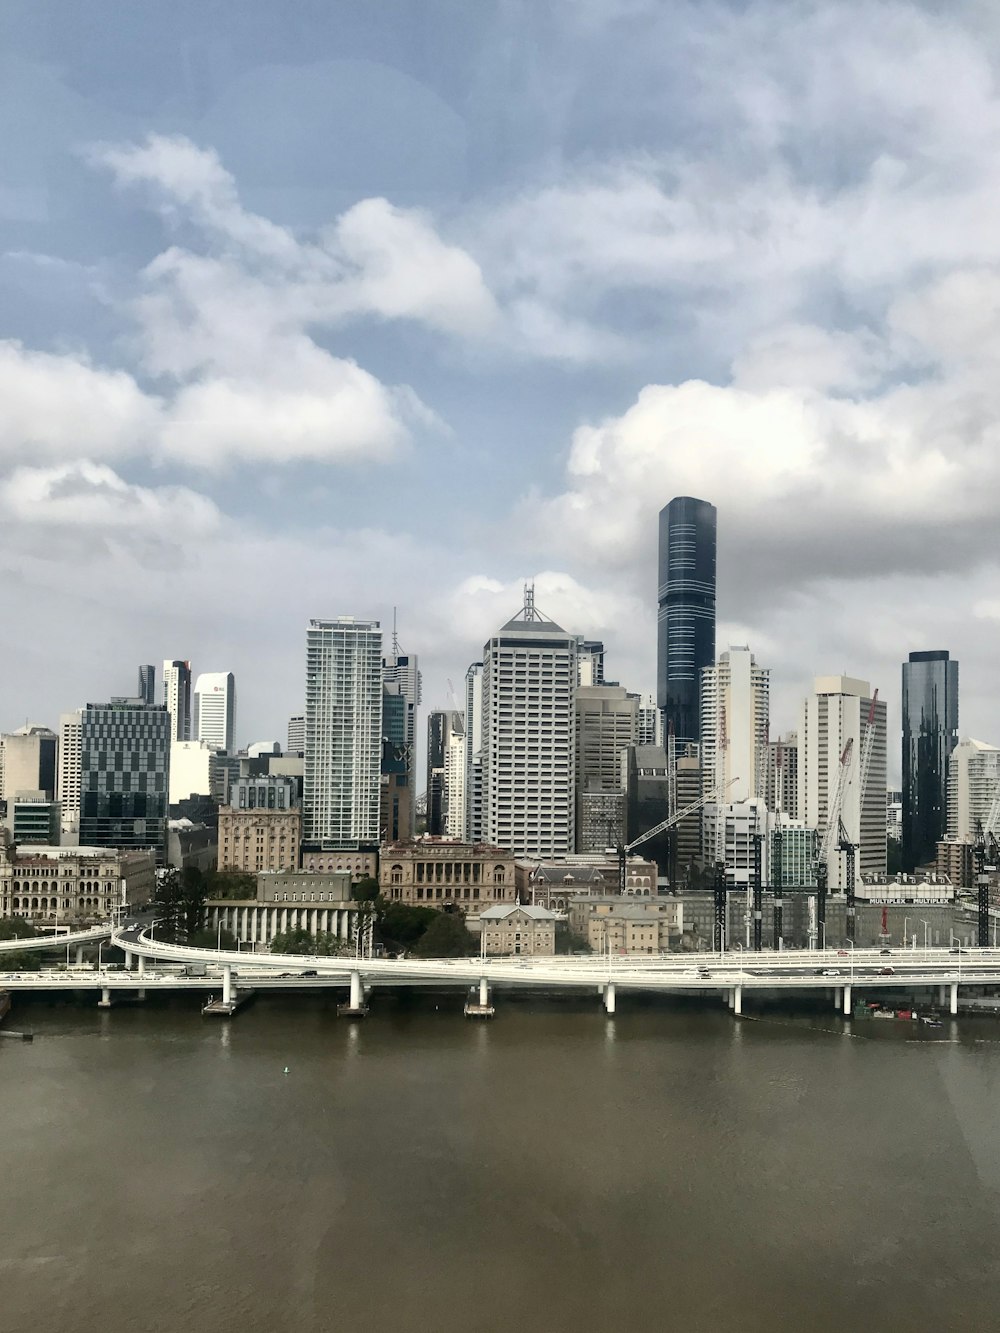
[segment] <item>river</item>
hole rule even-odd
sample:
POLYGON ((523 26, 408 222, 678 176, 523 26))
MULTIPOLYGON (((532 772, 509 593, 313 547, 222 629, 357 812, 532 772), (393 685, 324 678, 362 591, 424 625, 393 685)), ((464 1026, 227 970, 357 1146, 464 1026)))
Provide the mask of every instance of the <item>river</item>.
POLYGON ((336 1018, 334 997, 264 996, 231 1021, 202 1018, 194 995, 98 1011, 92 999, 17 999, 6 1026, 33 1030, 34 1044, 0 1040, 0 1327, 7 1333, 214 1333, 425 1330, 442 1333, 682 1330, 686 1333, 973 1330, 996 1327, 1000 1280, 1000 1022, 975 1018, 929 1031, 906 1023, 843 1021, 824 1009, 759 1008, 735 1021, 720 1004, 620 997, 616 1019, 605 1018, 597 997, 557 1001, 499 995, 497 1020, 483 1025, 462 1019, 458 996, 376 994, 371 1015, 360 1024, 336 1018))

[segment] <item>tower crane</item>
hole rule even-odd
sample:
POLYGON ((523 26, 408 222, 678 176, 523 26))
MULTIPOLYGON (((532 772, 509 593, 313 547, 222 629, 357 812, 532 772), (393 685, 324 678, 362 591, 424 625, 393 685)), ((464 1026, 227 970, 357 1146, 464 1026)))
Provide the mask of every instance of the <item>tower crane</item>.
MULTIPOLYGON (((856 845, 849 840, 841 815, 838 815, 839 829, 838 850, 844 851, 846 858, 845 891, 846 895, 846 938, 853 943, 856 937, 856 845)), ((860 833, 860 822, 863 817, 868 778, 873 752, 876 728, 875 721, 878 693, 876 688, 871 701, 864 732, 859 767, 859 837, 860 833)))
POLYGON ((974 846, 976 867, 977 903, 977 945, 984 948, 989 946, 989 877, 987 869, 991 851, 995 862, 998 845, 996 835, 1000 819, 1000 781, 996 786, 985 826, 977 821, 977 834, 974 846))
POLYGON ((627 844, 620 844, 618 849, 619 863, 619 889, 621 894, 625 895, 626 875, 626 859, 628 854, 655 836, 672 828, 688 816, 696 812, 713 800, 720 801, 725 792, 740 779, 734 779, 729 782, 705 793, 696 800, 668 817, 627 844))
POLYGON ((841 815, 844 795, 849 777, 853 745, 853 736, 847 742, 841 754, 833 797, 828 806, 826 827, 817 858, 816 867, 817 899, 817 927, 820 940, 825 946, 826 902, 829 860, 840 837, 842 828, 841 815))

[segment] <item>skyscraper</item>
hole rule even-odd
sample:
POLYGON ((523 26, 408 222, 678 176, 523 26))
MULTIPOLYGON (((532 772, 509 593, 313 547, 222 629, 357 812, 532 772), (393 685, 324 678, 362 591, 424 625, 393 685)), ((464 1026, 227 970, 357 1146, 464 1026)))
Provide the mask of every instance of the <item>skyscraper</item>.
POLYGON ((902 860, 904 870, 910 871, 935 859, 937 841, 945 835, 948 806, 948 760, 958 741, 958 662, 950 660, 948 651, 913 651, 902 667, 902 860))
POLYGON ((191 673, 190 662, 181 660, 163 660, 163 700, 171 719, 171 740, 187 740, 191 738, 191 673))
POLYGON ((700 676, 702 669, 715 663, 716 565, 717 510, 711 503, 690 497, 676 497, 659 514, 657 700, 664 717, 664 736, 672 723, 677 744, 699 741, 700 676))
POLYGON ((109 704, 88 704, 81 714, 80 805, 80 845, 130 849, 155 848, 158 864, 163 864, 166 856, 166 826, 168 809, 171 718, 165 705, 148 706, 139 698, 113 698, 109 704))
POLYGON ((78 834, 80 815, 81 782, 82 722, 82 708, 73 712, 62 714, 60 718, 57 779, 57 795, 61 808, 61 832, 65 841, 69 842, 73 834, 78 834))
POLYGON ((138 667, 138 697, 149 706, 155 704, 155 664, 145 664, 138 667))
POLYGON ((960 741, 951 752, 948 763, 948 809, 947 834, 949 838, 972 842, 977 834, 977 823, 985 828, 1000 781, 1000 748, 971 738, 960 741))
POLYGON ((470 664, 465 676, 465 710, 464 714, 465 736, 465 819, 463 837, 468 841, 475 843, 483 841, 482 776, 483 722, 483 662, 470 664))
MULTIPOLYGON (((857 875, 886 872, 886 706, 882 699, 876 701, 874 711, 874 748, 863 802, 860 793, 859 763, 872 697, 869 682, 842 676, 816 677, 813 692, 803 703, 799 731, 799 818, 807 827, 816 829, 822 841, 839 773, 841 758, 849 739, 852 743, 850 778, 845 790, 841 815, 848 840, 860 849, 856 865, 857 875)), ((828 868, 828 888, 841 891, 845 886, 843 854, 835 850, 828 868)))
POLYGON ((766 778, 767 745, 769 729, 769 670, 758 665, 748 647, 732 647, 719 656, 717 664, 705 668, 701 674, 700 730, 703 783, 706 794, 713 792, 721 783, 726 789, 720 799, 724 805, 763 798, 766 778))
POLYGON ((576 775, 576 848, 577 852, 600 851, 625 841, 625 775, 623 764, 627 750, 637 742, 638 698, 619 685, 580 685, 575 696, 577 760, 576 775))
POLYGON ((303 802, 303 841, 335 849, 350 849, 379 841, 380 776, 382 752, 382 636, 379 622, 342 617, 310 620, 307 632, 306 721, 303 802))
POLYGON ((540 614, 535 607, 533 587, 526 587, 524 608, 484 645, 483 672, 483 832, 487 841, 516 855, 559 858, 573 853, 575 846, 575 757, 574 696, 577 685, 577 638, 540 614))
POLYGON ((289 717, 287 731, 287 743, 286 754, 291 756, 304 755, 305 745, 305 718, 303 714, 289 717))
POLYGON ((391 653, 382 660, 382 678, 385 685, 392 687, 404 702, 404 750, 400 753, 406 767, 399 773, 398 798, 409 805, 404 813, 402 823, 409 830, 413 829, 414 801, 416 782, 415 766, 417 731, 417 711, 421 700, 422 680, 416 655, 399 653, 399 646, 394 628, 391 653))
POLYGON ((232 754, 234 750, 236 693, 233 672, 200 673, 196 680, 194 691, 193 739, 204 741, 213 747, 232 754))

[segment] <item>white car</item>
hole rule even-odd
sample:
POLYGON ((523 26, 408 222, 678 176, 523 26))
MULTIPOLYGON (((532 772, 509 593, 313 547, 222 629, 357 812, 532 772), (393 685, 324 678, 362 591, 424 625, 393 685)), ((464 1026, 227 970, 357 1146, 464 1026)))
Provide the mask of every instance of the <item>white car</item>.
POLYGON ((824 969, 822 975, 827 976, 841 976, 839 970, 835 969, 824 969))

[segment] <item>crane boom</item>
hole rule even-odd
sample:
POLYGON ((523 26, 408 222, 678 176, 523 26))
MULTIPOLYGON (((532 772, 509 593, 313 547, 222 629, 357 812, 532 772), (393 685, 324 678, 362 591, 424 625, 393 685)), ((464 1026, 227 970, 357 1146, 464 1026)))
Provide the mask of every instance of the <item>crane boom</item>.
MULTIPOLYGON (((875 716, 878 697, 878 690, 876 689, 872 698, 864 734, 859 769, 859 809, 863 810, 869 772, 873 751, 875 735, 875 716)), ((1000 806, 997 811, 1000 816, 1000 806)))
POLYGON ((658 834, 666 831, 713 800, 719 800, 739 779, 735 778, 704 794, 696 800, 645 832, 627 844, 621 845, 619 851, 619 891, 624 895, 626 874, 626 855, 658 834))
POLYGON ((850 770, 850 763, 853 750, 853 736, 847 742, 841 755, 838 773, 833 797, 827 811, 827 823, 819 853, 818 860, 823 867, 827 866, 839 834, 841 813, 844 795, 850 770))

